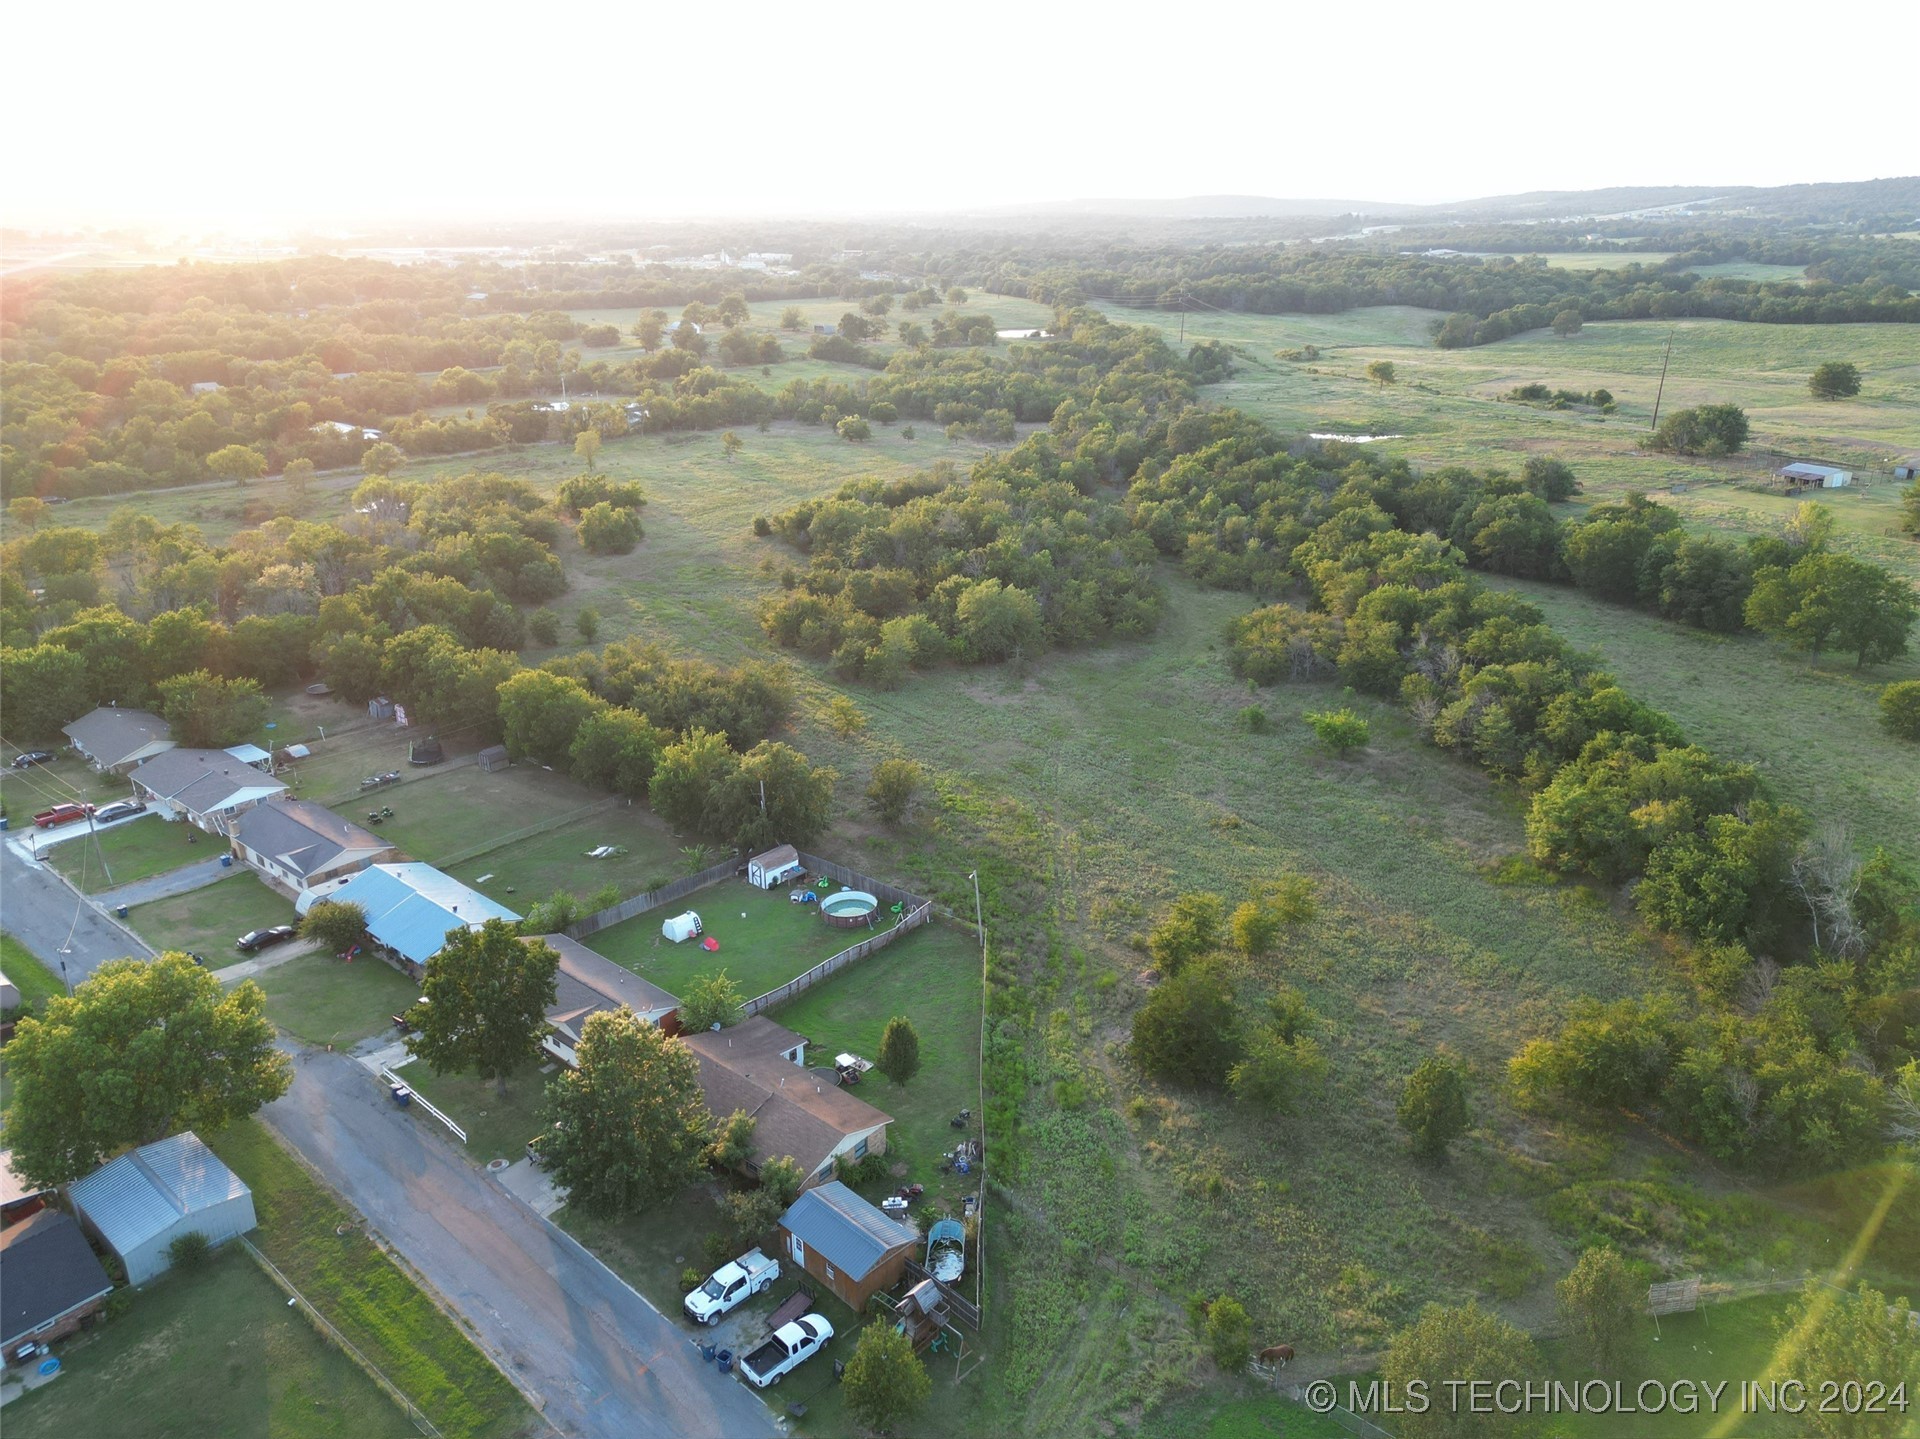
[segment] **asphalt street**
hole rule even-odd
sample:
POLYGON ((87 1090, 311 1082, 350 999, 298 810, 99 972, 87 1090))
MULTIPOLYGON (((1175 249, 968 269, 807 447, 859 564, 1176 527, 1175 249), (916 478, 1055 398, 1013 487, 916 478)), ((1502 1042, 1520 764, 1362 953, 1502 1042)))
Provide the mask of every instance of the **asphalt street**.
POLYGON ((526 1390, 539 1397, 544 1415, 565 1435, 625 1439, 741 1439, 780 1433, 767 1407, 738 1381, 702 1361, 688 1331, 662 1315, 568 1236, 521 1203, 425 1127, 434 1121, 417 1110, 397 1110, 368 1068, 346 1055, 290 1047, 296 1077, 289 1094, 260 1112, 471 1325, 483 1348, 526 1390))
POLYGON ((9 833, 0 844, 0 926, 19 940, 57 976, 64 961, 66 977, 77 985, 107 960, 132 955, 144 958, 149 954, 129 934, 82 900, 48 867, 23 855, 24 837, 9 833))

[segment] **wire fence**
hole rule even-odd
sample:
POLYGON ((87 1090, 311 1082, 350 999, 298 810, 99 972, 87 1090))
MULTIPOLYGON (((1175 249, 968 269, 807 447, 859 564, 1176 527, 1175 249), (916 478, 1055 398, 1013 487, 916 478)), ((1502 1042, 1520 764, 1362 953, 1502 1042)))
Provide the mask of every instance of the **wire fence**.
POLYGON ((435 858, 435 867, 444 869, 487 854, 507 845, 559 829, 585 816, 623 805, 625 801, 617 797, 609 797, 585 806, 553 816, 515 830, 493 836, 453 853, 435 858))
POLYGON ((654 890, 638 895, 578 920, 563 931, 568 938, 579 940, 659 906, 665 905, 718 881, 732 876, 738 867, 736 859, 729 858, 697 873, 654 890))
POLYGON ((418 1430, 432 1439, 445 1439, 441 1432, 397 1385, 356 1346, 343 1335, 245 1235, 236 1237, 255 1261, 280 1289, 294 1300, 304 1316, 344 1352, 398 1404, 418 1430))
POLYGON ((783 1004, 840 970, 887 946, 903 934, 928 922, 932 916, 932 905, 923 902, 918 909, 902 916, 900 920, 881 933, 840 952, 787 983, 745 1002, 741 1007, 743 1015, 750 1017, 783 1004))
MULTIPOLYGON (((1315 1411, 1347 1431, 1364 1439, 1395 1439, 1391 1432, 1338 1404, 1334 1404, 1331 1408, 1322 1410, 1315 1407, 1315 1411)), ((1297 1403, 1306 1404, 1306 1391, 1303 1386, 1293 1385, 1291 1391, 1291 1398, 1297 1403)))

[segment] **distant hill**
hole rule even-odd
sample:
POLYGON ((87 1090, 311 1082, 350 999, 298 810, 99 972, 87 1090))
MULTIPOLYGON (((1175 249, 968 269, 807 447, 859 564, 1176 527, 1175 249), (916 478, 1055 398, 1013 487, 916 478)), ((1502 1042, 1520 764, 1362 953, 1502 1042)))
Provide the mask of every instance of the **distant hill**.
POLYGON ((1414 205, 1395 202, 1226 195, 1167 198, 1091 198, 996 208, 971 213, 996 219, 1090 217, 1166 220, 1345 217, 1420 223, 1461 219, 1530 221, 1567 220, 1645 212, 1742 212, 1811 222, 1839 221, 1880 214, 1920 218, 1920 175, 1865 181, 1766 187, 1718 186, 1714 185, 1619 187, 1580 191, 1540 191, 1480 198, 1435 205, 1414 205))

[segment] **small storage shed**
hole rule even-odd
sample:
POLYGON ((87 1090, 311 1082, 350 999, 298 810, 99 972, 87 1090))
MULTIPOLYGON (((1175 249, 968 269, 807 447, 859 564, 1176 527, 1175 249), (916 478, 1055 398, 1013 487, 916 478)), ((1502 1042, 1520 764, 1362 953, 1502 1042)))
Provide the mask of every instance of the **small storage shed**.
POLYGON ((916 1230, 887 1215, 836 1180, 804 1192, 780 1220, 781 1243, 790 1259, 857 1311, 863 1311, 874 1292, 893 1287, 902 1277, 910 1251, 920 1239, 916 1230))
POLYGON ((389 696, 381 695, 368 700, 367 709, 369 717, 379 720, 395 718, 395 704, 389 696))
POLYGON ((704 930, 698 913, 689 911, 669 918, 662 924, 662 935, 675 944, 699 936, 704 930))
POLYGON ((169 1246, 180 1236, 198 1231, 215 1245, 255 1228, 257 1222, 250 1189, 190 1130, 124 1154, 69 1187, 69 1196, 84 1226, 122 1260, 130 1284, 143 1284, 170 1268, 169 1246))
POLYGON ((1898 462, 1893 468, 1894 479, 1902 481, 1912 481, 1920 478, 1920 457, 1915 457, 1898 462))
POLYGON ((492 772, 508 768, 510 764, 508 752, 503 745, 494 745, 480 751, 477 760, 478 765, 483 771, 492 772))
POLYGON ((804 870, 792 845, 783 845, 748 859, 747 876, 750 883, 764 890, 773 888, 790 880, 804 870))
POLYGON ((1804 462, 1796 462, 1783 466, 1775 471, 1775 475, 1793 486, 1821 488, 1840 488, 1851 484, 1852 472, 1840 468, 1804 462))

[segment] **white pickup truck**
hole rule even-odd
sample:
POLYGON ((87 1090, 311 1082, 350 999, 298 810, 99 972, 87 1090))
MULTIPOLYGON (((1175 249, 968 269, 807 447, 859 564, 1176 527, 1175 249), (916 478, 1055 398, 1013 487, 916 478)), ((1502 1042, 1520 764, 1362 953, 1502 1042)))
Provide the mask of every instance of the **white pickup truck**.
POLYGON ((683 1308, 693 1322, 710 1325, 747 1298, 764 1292, 779 1278, 781 1271, 779 1261, 766 1256, 756 1247, 717 1270, 701 1285, 684 1297, 683 1308))
POLYGON ((807 1315, 780 1328, 766 1341, 738 1362, 743 1377, 756 1387, 764 1388, 772 1384, 824 1347, 834 1334, 832 1324, 821 1315, 807 1315))

